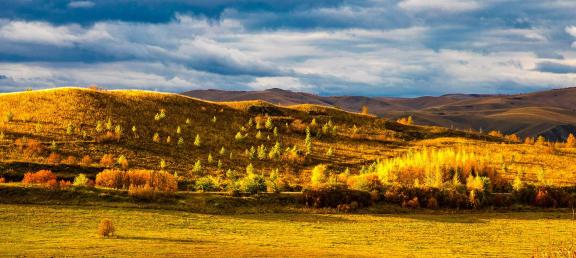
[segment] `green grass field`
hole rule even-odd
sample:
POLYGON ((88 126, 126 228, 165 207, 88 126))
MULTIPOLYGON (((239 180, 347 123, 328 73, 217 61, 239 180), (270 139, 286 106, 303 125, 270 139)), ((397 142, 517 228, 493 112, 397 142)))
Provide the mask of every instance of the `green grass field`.
POLYGON ((215 256, 219 257, 234 256, 423 256, 441 257, 450 256, 470 256, 521 257, 531 256, 538 250, 550 250, 550 246, 569 245, 575 240, 576 226, 571 213, 565 212, 431 214, 379 215, 289 214, 206 215, 186 212, 90 206, 20 205, 1 204, 0 209, 0 254, 7 256, 148 256, 215 256), (101 218, 110 218, 115 225, 118 237, 109 239, 99 237, 96 232, 101 218))

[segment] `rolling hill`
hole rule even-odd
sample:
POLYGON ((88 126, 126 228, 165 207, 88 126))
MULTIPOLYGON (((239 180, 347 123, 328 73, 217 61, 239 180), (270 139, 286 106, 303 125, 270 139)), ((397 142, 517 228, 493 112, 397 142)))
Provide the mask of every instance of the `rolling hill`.
POLYGON ((576 88, 566 88, 525 94, 505 95, 452 94, 435 97, 428 96, 413 98, 367 97, 357 96, 323 96, 277 89, 272 89, 261 91, 236 91, 200 90, 184 92, 183 95, 214 101, 262 100, 281 105, 289 105, 309 103, 314 104, 329 105, 357 113, 364 105, 368 107, 371 113, 381 117, 393 120, 410 115, 417 124, 440 126, 465 130, 470 129, 487 131, 492 130, 497 130, 507 134, 517 134, 522 137, 533 137, 541 135, 550 140, 564 140, 570 132, 576 132, 576 88))

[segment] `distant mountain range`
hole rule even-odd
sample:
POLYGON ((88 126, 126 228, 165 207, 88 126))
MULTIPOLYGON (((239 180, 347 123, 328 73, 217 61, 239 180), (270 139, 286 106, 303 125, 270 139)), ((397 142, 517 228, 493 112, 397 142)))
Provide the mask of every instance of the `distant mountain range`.
POLYGON ((505 95, 451 94, 436 97, 400 98, 354 96, 320 96, 308 93, 296 92, 274 88, 262 91, 195 90, 181 93, 188 96, 213 101, 228 101, 261 100, 280 105, 313 104, 332 106, 349 111, 359 112, 364 105, 368 107, 371 114, 390 119, 396 119, 401 117, 412 116, 416 124, 427 125, 433 125, 463 129, 498 130, 507 134, 515 133, 522 137, 543 135, 550 140, 561 140, 566 138, 569 133, 576 133, 576 88, 566 88, 525 94, 505 95))

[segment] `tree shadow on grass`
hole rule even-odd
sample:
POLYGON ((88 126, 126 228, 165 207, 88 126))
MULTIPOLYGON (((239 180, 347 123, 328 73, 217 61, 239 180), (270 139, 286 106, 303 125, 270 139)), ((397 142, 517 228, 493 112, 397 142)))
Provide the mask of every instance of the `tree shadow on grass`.
POLYGON ((212 241, 210 241, 194 239, 176 238, 164 237, 157 237, 137 236, 118 236, 117 239, 128 240, 136 240, 153 241, 164 242, 185 243, 208 243, 212 241))
POLYGON ((269 221, 278 221, 300 223, 346 223, 354 221, 350 219, 343 214, 324 214, 302 213, 257 213, 255 214, 246 214, 224 215, 220 216, 230 216, 236 219, 253 220, 268 222, 269 221))

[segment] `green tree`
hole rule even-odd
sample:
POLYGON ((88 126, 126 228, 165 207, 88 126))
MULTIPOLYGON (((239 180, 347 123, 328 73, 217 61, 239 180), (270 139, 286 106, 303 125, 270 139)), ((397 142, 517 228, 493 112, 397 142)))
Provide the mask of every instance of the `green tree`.
POLYGON ((265 128, 269 130, 273 129, 274 125, 272 121, 271 117, 268 116, 266 121, 265 124, 265 128))
POLYGON ((266 147, 265 148, 264 144, 261 144, 258 148, 258 158, 259 160, 263 160, 266 159, 267 154, 266 147))
POLYGON ((103 130, 103 126, 101 121, 99 120, 98 119, 96 126, 96 131, 97 133, 101 133, 103 130))
POLYGON ((161 170, 165 170, 163 169, 167 168, 167 163, 163 158, 160 162, 160 166, 159 164, 161 170))
POLYGON ((216 123, 217 121, 217 117, 215 116, 214 115, 211 121, 212 123, 216 123))
POLYGON ((576 148, 576 137, 571 133, 570 133, 566 141, 566 146, 569 148, 576 148))
POLYGON ((14 114, 10 111, 9 111, 5 114, 4 121, 8 123, 13 121, 14 117, 14 114))
POLYGON ((309 127, 306 128, 306 133, 305 144, 306 154, 307 156, 311 154, 312 152, 313 146, 313 142, 311 134, 309 127))
POLYGON ((319 188, 323 186, 326 182, 327 180, 327 166, 323 164, 322 164, 315 166, 312 171, 311 180, 311 186, 314 188, 319 188))
POLYGON ((111 119, 112 118, 108 118, 108 119, 105 125, 106 129, 106 130, 111 131, 113 127, 113 125, 111 119))
POLYGON ((237 132, 237 134, 235 136, 235 140, 237 141, 241 141, 245 138, 244 137, 241 132, 237 132))
POLYGON ((250 164, 248 164, 245 170, 246 170, 246 174, 249 174, 254 173, 254 167, 251 162, 250 164))
POLYGON ((118 163, 122 169, 126 170, 127 168, 128 170, 129 164, 127 159, 124 155, 120 155, 120 157, 118 159, 118 163))
POLYGON ((116 125, 114 132, 115 131, 116 138, 119 140, 121 137, 123 133, 123 127, 122 129, 121 125, 116 125))
POLYGON ((269 159, 276 159, 280 157, 281 153, 281 146, 279 142, 277 140, 275 144, 273 147, 272 147, 268 155, 269 159))
POLYGON ((161 140, 160 136, 158 132, 154 133, 153 137, 152 141, 153 139, 153 142, 159 143, 161 140))
POLYGON ((193 167, 192 171, 197 174, 200 174, 202 170, 202 165, 200 160, 197 160, 193 167))
POLYGON ((182 131, 180 126, 178 126, 176 130, 176 132, 179 136, 181 134, 181 130, 182 131))
POLYGON ((213 155, 212 157, 211 153, 208 154, 207 162, 208 164, 212 164, 213 162, 213 155))
POLYGON ((88 186, 89 180, 86 176, 86 175, 82 173, 77 176, 76 176, 74 180, 73 185, 77 187, 83 187, 88 186))
POLYGON ((257 138, 255 139, 262 139, 263 137, 261 131, 257 131, 257 133, 255 137, 257 138))
POLYGON ((200 136, 198 133, 195 138, 194 145, 198 147, 202 146, 201 145, 201 141, 200 136))
POLYGON ((183 146, 184 142, 184 141, 183 137, 179 137, 177 144, 179 146, 183 146))
POLYGON ((222 146, 219 152, 220 157, 221 156, 225 155, 226 151, 227 150, 223 147, 225 146, 222 146))
POLYGON ((68 135, 72 135, 74 130, 74 128, 72 124, 70 122, 67 127, 66 132, 68 135))
POLYGON ((331 146, 327 151, 326 154, 327 157, 332 157, 333 155, 333 150, 331 146))
POLYGON ((278 138, 277 137, 279 136, 278 132, 278 128, 276 127, 274 127, 273 132, 274 137, 278 138))

